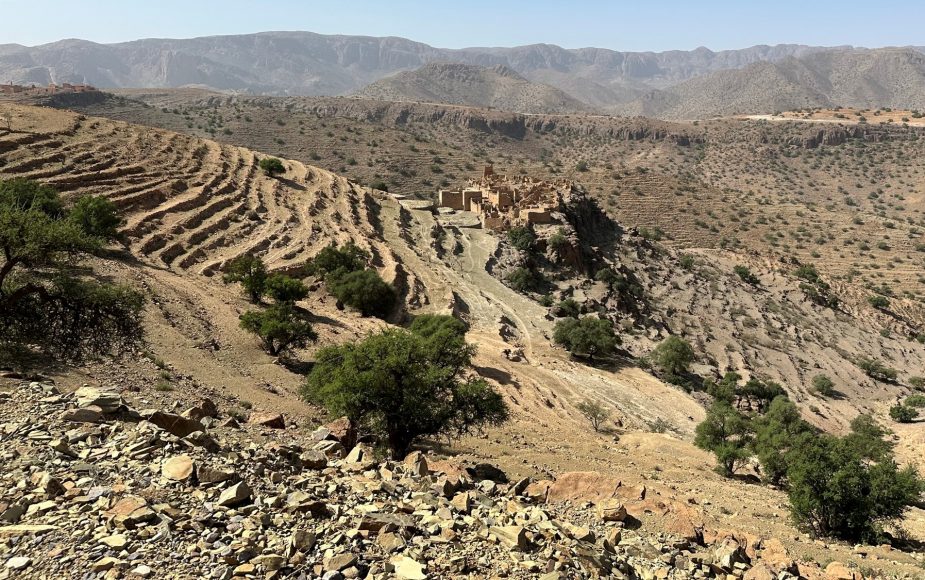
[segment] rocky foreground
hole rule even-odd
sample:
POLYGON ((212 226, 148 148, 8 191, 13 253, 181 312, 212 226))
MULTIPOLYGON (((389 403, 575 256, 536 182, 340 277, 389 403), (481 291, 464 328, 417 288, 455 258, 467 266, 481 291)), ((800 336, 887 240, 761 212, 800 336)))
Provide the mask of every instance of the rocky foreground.
POLYGON ((348 451, 339 439, 337 424, 312 431, 285 424, 283 417, 254 413, 247 419, 230 417, 208 399, 186 410, 145 410, 124 399, 122 393, 87 386, 67 395, 48 380, 28 380, 14 376, 0 381, 0 578, 355 578, 636 578, 857 579, 862 575, 835 561, 826 566, 792 561, 779 541, 705 529, 697 520, 695 508, 649 497, 646 488, 628 488, 599 473, 566 473, 553 482, 507 481, 505 474, 487 464, 466 467, 429 459, 417 451, 401 462, 379 459, 362 443, 348 451), (644 524, 654 514, 674 533, 656 532, 644 524))

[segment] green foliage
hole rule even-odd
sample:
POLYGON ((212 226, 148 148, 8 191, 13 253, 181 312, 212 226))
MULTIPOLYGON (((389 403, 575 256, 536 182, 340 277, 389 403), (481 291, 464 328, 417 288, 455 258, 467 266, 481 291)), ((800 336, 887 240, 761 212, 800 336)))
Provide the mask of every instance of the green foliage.
POLYGON ((705 450, 712 451, 715 455, 718 463, 717 471, 727 477, 733 475, 748 459, 750 455, 748 450, 751 439, 751 433, 748 419, 725 401, 715 401, 710 407, 704 420, 696 428, 695 445, 705 450))
POLYGON ((114 239, 117 235, 117 231, 123 220, 118 216, 115 204, 101 196, 83 196, 77 200, 70 212, 68 218, 91 236, 106 240, 114 239))
POLYGON ((591 424, 595 432, 599 432, 601 426, 607 419, 611 413, 601 403, 589 400, 585 400, 577 404, 576 408, 591 424))
POLYGON ((582 172, 586 172, 589 170, 589 166, 587 162, 583 160, 582 160, 577 163, 575 167, 576 171, 582 172))
POLYGON ((905 399, 904 404, 911 407, 918 409, 925 408, 925 395, 915 394, 916 395, 911 395, 905 399))
POLYGON ((908 379, 910 386, 917 390, 923 390, 925 387, 925 377, 917 376, 913 376, 908 379))
POLYGON ((534 270, 524 267, 519 267, 511 272, 506 279, 511 288, 523 293, 539 291, 544 281, 542 276, 534 270))
POLYGON ((682 254, 679 259, 679 263, 682 269, 689 271, 693 269, 695 265, 695 261, 694 256, 687 254, 682 254))
POLYGON ((553 340, 557 344, 562 346, 574 355, 584 355, 593 360, 595 356, 608 356, 615 351, 619 341, 614 332, 612 323, 608 320, 591 317, 579 318, 566 318, 557 322, 554 328, 553 340))
POLYGON ((655 365, 663 372, 670 375, 682 375, 686 373, 694 359, 694 352, 690 344, 685 340, 673 334, 661 342, 651 353, 650 358, 655 365))
POLYGON ((108 218, 100 222, 85 218, 90 214, 106 218, 108 204, 82 198, 76 202, 81 211, 66 207, 54 189, 26 179, 0 180, 0 343, 36 346, 55 356, 73 360, 130 348, 141 340, 140 318, 143 300, 141 295, 125 286, 97 283, 86 279, 86 269, 81 270, 80 260, 88 255, 98 253, 111 230, 100 226, 109 222, 108 218))
POLYGON ((867 463, 847 440, 823 434, 805 438, 788 453, 788 467, 789 495, 792 515, 798 526, 817 536, 831 536, 850 541, 879 541, 883 522, 900 517, 907 506, 915 502, 923 489, 922 482, 912 465, 900 471, 891 456, 882 457, 874 464, 867 463))
POLYGON ((882 362, 872 359, 862 358, 857 363, 858 367, 862 369, 869 377, 882 382, 895 382, 898 375, 897 371, 884 365, 882 362))
POLYGON ((558 254, 560 252, 569 245, 569 242, 563 231, 560 229, 548 238, 548 244, 551 249, 558 254))
POLYGON ((739 374, 733 371, 728 371, 718 383, 711 379, 705 380, 705 389, 715 400, 725 402, 731 404, 734 402, 738 392, 738 383, 741 378, 739 374))
POLYGON ((555 315, 561 317, 565 317, 578 318, 580 314, 581 308, 580 304, 573 299, 569 298, 559 302, 556 306, 555 311, 555 315))
POLYGON ((376 271, 366 269, 347 272, 339 269, 327 277, 326 285, 329 291, 340 303, 359 310, 363 316, 372 316, 384 318, 391 312, 397 299, 397 295, 392 287, 382 279, 376 271))
POLYGON ((796 405, 784 397, 777 397, 771 403, 766 413, 756 418, 753 423, 755 435, 753 447, 760 462, 764 479, 774 484, 779 484, 788 471, 787 454, 793 446, 801 443, 803 434, 812 435, 812 428, 801 417, 796 405))
POLYGON ((276 302, 295 302, 304 299, 308 294, 308 289, 302 281, 283 274, 273 274, 266 279, 265 290, 276 302))
POLYGON ((759 285, 759 280, 746 266, 740 265, 736 265, 733 270, 736 275, 743 281, 751 285, 759 285))
POLYGON ((619 295, 621 299, 629 304, 634 305, 643 298, 644 294, 641 284, 631 275, 627 275, 617 272, 610 268, 603 268, 596 273, 595 280, 606 283, 609 287, 619 295))
POLYGON ((778 397, 782 397, 786 398, 786 393, 781 385, 773 381, 753 377, 743 386, 738 391, 739 395, 757 403, 759 408, 762 412, 767 409, 771 402, 778 397))
POLYGON ((323 278, 335 272, 351 272, 364 269, 369 259, 369 253, 350 242, 339 248, 336 244, 332 244, 322 249, 310 262, 307 269, 310 274, 323 278))
POLYGON ((262 158, 258 163, 259 167, 268 175, 274 175, 283 173, 287 170, 281 160, 277 158, 262 158))
POLYGON ((885 438, 892 433, 882 426, 869 414, 860 414, 851 421, 851 433, 843 438, 846 444, 863 459, 871 461, 880 461, 889 456, 892 452, 894 444, 885 438))
POLYGON ((239 282, 247 293, 251 302, 256 304, 260 302, 266 290, 268 275, 266 266, 260 258, 249 254, 245 254, 233 259, 226 265, 223 279, 225 283, 239 282))
POLYGON ((888 298, 884 296, 878 294, 876 295, 872 295, 867 298, 868 303, 873 307, 877 309, 883 310, 888 308, 890 303, 888 298))
POLYGON ((536 240, 536 235, 530 227, 524 226, 510 228, 507 233, 508 240, 515 249, 526 252, 530 250, 536 240))
POLYGON ((814 376, 812 380, 812 391, 819 396, 829 398, 835 396, 837 392, 834 387, 833 381, 826 375, 820 374, 814 376))
POLYGON ((285 302, 273 305, 262 311, 249 311, 240 316, 240 327, 259 337, 265 350, 271 355, 276 356, 288 351, 293 348, 302 348, 310 341, 315 340, 317 336, 310 325, 305 319, 304 313, 294 307, 291 303, 285 302))
POLYGON ((468 325, 463 321, 451 315, 425 314, 416 317, 410 326, 410 331, 419 336, 428 340, 440 342, 445 342, 453 340, 459 341, 463 340, 465 335, 468 330, 468 325))
POLYGON ((916 408, 902 404, 893 405, 889 410, 889 416, 895 421, 899 423, 909 423, 915 420, 919 416, 919 412, 916 408))
POLYGON ((346 416, 356 425, 368 430, 389 446, 396 456, 404 455, 415 441, 422 437, 441 435, 459 435, 488 424, 497 424, 507 420, 509 412, 502 396, 481 379, 465 379, 463 375, 476 349, 462 341, 438 340, 445 330, 456 326, 444 321, 421 322, 423 334, 399 329, 384 330, 359 342, 322 348, 317 355, 315 364, 302 390, 305 399, 324 406, 333 414, 346 416))

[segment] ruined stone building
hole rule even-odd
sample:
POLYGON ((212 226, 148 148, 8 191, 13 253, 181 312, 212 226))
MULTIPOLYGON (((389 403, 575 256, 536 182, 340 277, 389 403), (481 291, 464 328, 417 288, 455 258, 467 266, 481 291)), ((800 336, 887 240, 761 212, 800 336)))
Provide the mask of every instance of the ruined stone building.
POLYGON ((558 208, 561 194, 572 187, 572 183, 564 179, 554 182, 538 180, 525 176, 512 178, 494 173, 493 166, 485 166, 482 178, 468 180, 466 187, 456 190, 439 190, 438 206, 456 210, 474 212, 479 216, 482 226, 488 229, 503 231, 518 225, 555 223, 552 213, 558 208))

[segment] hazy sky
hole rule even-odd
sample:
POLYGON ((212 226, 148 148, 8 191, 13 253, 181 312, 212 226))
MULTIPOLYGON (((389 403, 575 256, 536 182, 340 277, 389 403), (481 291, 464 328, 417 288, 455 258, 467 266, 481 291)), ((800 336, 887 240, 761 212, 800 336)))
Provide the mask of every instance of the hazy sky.
POLYGON ((692 49, 702 45, 715 50, 747 47, 756 44, 798 43, 816 45, 854 44, 858 46, 925 45, 925 0, 885 0, 876 2, 813 0, 718 0, 714 1, 604 0, 514 0, 435 2, 404 0, 278 0, 274 1, 214 0, 0 0, 0 43, 35 45, 66 38, 80 38, 100 42, 113 42, 152 37, 181 38, 206 35, 247 33, 270 30, 305 30, 327 34, 353 34, 406 37, 440 47, 509 46, 544 42, 571 48, 589 46, 635 51, 649 50, 692 49))

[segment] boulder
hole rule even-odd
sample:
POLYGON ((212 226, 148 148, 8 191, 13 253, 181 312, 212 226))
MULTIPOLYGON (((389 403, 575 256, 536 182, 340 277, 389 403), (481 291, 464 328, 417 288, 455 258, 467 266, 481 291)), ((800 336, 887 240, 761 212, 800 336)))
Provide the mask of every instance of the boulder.
POLYGON ((189 419, 177 414, 164 412, 157 410, 145 410, 140 413, 142 418, 177 437, 183 438, 197 431, 204 431, 204 426, 198 421, 189 419))
POLYGON ((70 409, 63 411, 60 415, 60 419, 65 422, 82 423, 98 423, 103 421, 103 415, 102 410, 97 407, 87 407, 83 408, 70 409))
POLYGON ((121 396, 118 392, 111 390, 105 390, 95 387, 85 386, 75 390, 74 395, 79 408, 94 407, 99 409, 102 413, 107 414, 117 412, 124 404, 121 396))
POLYGON ((163 463, 161 471, 163 476, 168 479, 174 481, 185 481, 191 476, 194 470, 194 464, 192 458, 188 455, 181 455, 170 458, 163 463))
POLYGON ((561 474, 548 487, 546 498, 547 502, 578 501, 588 501, 597 502, 608 499, 619 497, 618 489, 622 487, 622 483, 619 478, 597 472, 569 472, 561 474))
POLYGON ((470 477, 476 481, 490 480, 496 483, 508 483, 509 481, 507 475, 497 467, 487 463, 481 463, 471 467, 467 467, 466 470, 470 477))
POLYGON ((826 580, 863 580, 863 575, 859 572, 848 568, 844 563, 837 561, 833 561, 825 567, 824 572, 826 580))
POLYGON ((627 515, 626 507, 621 501, 611 499, 600 502, 597 507, 597 511, 600 518, 606 522, 620 522, 624 521, 627 515))
POLYGON ((514 550, 526 551, 529 547, 529 541, 527 537, 525 528, 521 526, 501 526, 499 527, 490 527, 489 532, 497 537, 499 541, 509 549, 514 550))
POLYGON ((251 490, 244 481, 235 484, 224 490, 220 495, 217 501, 217 505, 225 507, 234 507, 242 504, 251 499, 251 490))
POLYGON ((117 526, 127 529, 134 529, 138 524, 150 521, 156 518, 156 513, 148 507, 146 500, 140 496, 128 495, 119 500, 113 507, 103 514, 117 526))
POLYGON ((278 414, 261 412, 255 412, 250 415, 248 423, 259 426, 276 429, 284 429, 286 426, 285 420, 282 414, 278 414))
POLYGON ((424 566, 415 560, 407 556, 401 555, 391 558, 390 563, 394 570, 394 574, 396 578, 407 580, 426 580, 427 576, 424 572, 424 566))
POLYGON ((321 470, 327 467, 327 456, 320 451, 313 449, 303 452, 300 456, 300 460, 305 468, 315 470, 321 470))

